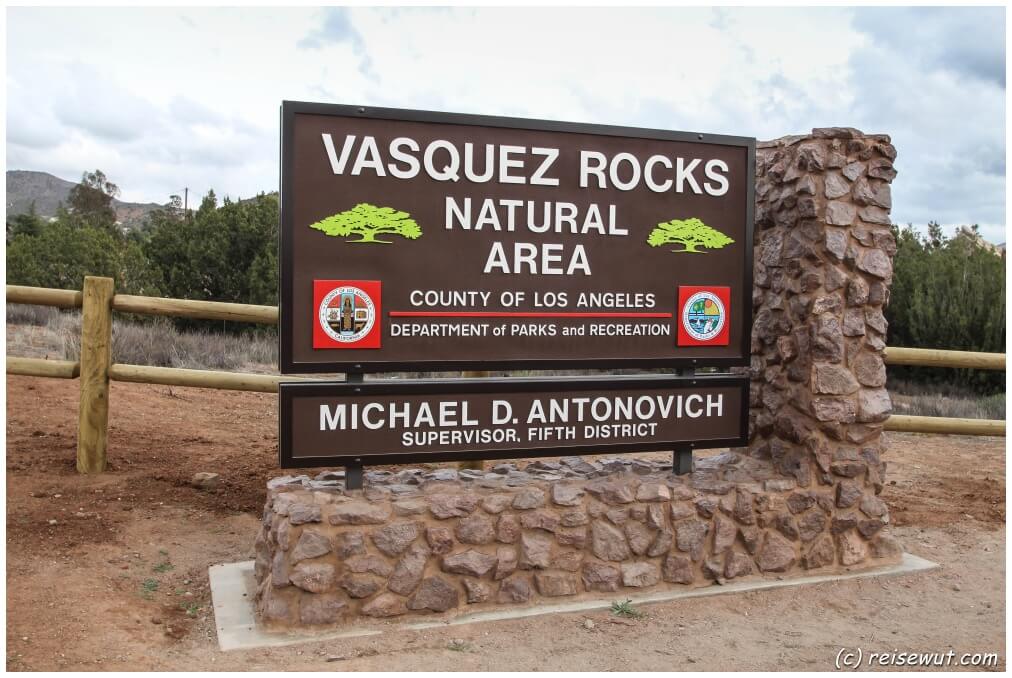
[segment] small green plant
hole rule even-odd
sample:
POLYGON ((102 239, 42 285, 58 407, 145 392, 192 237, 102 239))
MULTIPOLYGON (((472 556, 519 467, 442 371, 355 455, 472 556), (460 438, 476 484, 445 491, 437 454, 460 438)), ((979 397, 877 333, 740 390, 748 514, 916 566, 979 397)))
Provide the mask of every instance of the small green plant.
POLYGON ((174 569, 174 566, 170 562, 166 561, 160 563, 156 565, 152 568, 153 572, 159 573, 163 573, 174 569))
POLYGON ((470 650, 471 648, 470 644, 458 639, 454 639, 448 644, 448 648, 452 651, 461 652, 465 652, 470 650))
POLYGON ((640 618, 644 615, 640 611, 633 606, 630 598, 621 602, 613 602, 611 606, 611 612, 618 616, 630 618, 640 618))
POLYGON ((193 602, 188 602, 184 603, 180 603, 180 608, 184 610, 188 616, 196 616, 196 614, 201 608, 197 603, 193 602))
POLYGON ((146 599, 151 599, 151 594, 158 590, 159 586, 159 582, 157 580, 149 578, 144 581, 141 585, 141 596, 146 599))

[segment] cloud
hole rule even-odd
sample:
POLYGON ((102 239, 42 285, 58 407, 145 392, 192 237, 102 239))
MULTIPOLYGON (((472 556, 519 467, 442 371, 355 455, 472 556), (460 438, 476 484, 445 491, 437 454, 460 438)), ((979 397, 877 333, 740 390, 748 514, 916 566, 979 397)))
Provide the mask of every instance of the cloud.
POLYGON ((187 186, 198 195, 213 187, 219 195, 245 196, 278 187, 278 105, 285 99, 527 117, 743 135, 767 139, 838 124, 891 135, 899 152, 893 214, 897 222, 981 223, 987 237, 1004 241, 1005 141, 1004 9, 941 8, 677 8, 626 9, 456 8, 333 8, 153 9, 11 8, 8 17, 8 162, 74 179, 83 169, 99 167, 122 186, 125 200, 161 200, 187 186))
POLYGON ((313 29, 297 43, 297 47, 303 49, 319 49, 328 44, 350 43, 359 52, 364 51, 364 44, 361 36, 351 22, 349 9, 341 7, 323 9, 323 17, 322 25, 313 29))
POLYGON ((915 61, 923 67, 933 70, 948 70, 958 75, 976 78, 1005 87, 1005 9, 1001 7, 895 7, 891 8, 869 8, 858 10, 855 17, 855 28, 873 37, 877 44, 891 46, 896 53, 903 55, 901 63, 915 61))

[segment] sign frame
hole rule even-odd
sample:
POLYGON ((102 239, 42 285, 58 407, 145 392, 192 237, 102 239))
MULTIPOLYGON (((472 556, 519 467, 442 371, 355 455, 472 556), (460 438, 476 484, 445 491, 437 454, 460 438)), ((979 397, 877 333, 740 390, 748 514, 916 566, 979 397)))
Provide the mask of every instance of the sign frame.
POLYGON ((729 367, 747 366, 750 361, 752 313, 755 158, 756 138, 607 125, 428 111, 292 101, 284 100, 280 108, 281 128, 280 157, 281 161, 279 259, 279 366, 281 374, 393 372, 480 370, 518 370, 729 367), (293 190, 294 151, 293 146, 295 116, 300 114, 360 117, 396 121, 465 125, 566 133, 575 133, 740 147, 746 149, 746 235, 742 244, 743 281, 741 298, 736 315, 743 324, 738 357, 691 358, 687 357, 631 358, 615 357, 588 359, 519 359, 404 361, 374 360, 330 360, 326 362, 295 361, 293 354, 293 319, 291 305, 287 301, 294 298, 293 270, 296 264, 289 259, 294 253, 293 190))
POLYGON ((479 460, 565 456, 576 454, 583 455, 741 447, 748 444, 749 378, 745 375, 724 375, 685 377, 666 375, 632 375, 626 376, 590 377, 509 378, 499 379, 380 380, 367 382, 280 382, 279 387, 279 460, 281 468, 313 468, 343 466, 349 469, 360 469, 366 465, 390 465, 479 460), (546 445, 533 448, 521 447, 491 450, 464 450, 437 452, 397 452, 379 455, 336 454, 332 456, 294 457, 292 453, 293 434, 291 413, 294 397, 421 395, 486 394, 506 394, 524 392, 542 392, 546 393, 584 390, 689 389, 696 387, 722 387, 735 386, 741 388, 741 410, 737 416, 739 435, 735 437, 701 441, 663 440, 627 443, 607 443, 588 445, 546 445))

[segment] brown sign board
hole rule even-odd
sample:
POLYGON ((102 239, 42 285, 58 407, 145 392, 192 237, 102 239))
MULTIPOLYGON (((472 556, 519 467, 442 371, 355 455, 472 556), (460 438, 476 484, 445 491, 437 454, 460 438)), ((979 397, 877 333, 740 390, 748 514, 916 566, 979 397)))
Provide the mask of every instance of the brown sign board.
POLYGON ((282 105, 280 359, 282 373, 646 367, 736 366, 748 364, 751 309, 755 139, 669 131, 284 101, 282 105))
POLYGON ((461 460, 517 458, 733 446, 746 445, 748 382, 745 376, 703 376, 692 378, 661 376, 636 377, 475 380, 389 380, 359 383, 322 383, 300 382, 280 384, 280 451, 282 468, 418 463, 461 460))

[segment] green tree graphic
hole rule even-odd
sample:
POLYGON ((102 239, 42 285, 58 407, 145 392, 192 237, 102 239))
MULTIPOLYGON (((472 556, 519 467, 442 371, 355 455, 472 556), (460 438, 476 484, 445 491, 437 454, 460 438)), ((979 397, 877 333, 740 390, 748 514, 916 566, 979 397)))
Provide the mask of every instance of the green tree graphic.
POLYGON ((717 230, 707 225, 698 218, 690 218, 684 220, 676 219, 666 222, 659 223, 648 236, 647 243, 653 247, 674 243, 683 245, 685 249, 674 249, 673 252, 706 253, 696 248, 720 249, 735 241, 717 230))
POLYGON ((377 239, 380 234, 398 235, 411 240, 421 237, 422 231, 418 224, 405 212, 388 207, 379 207, 366 203, 361 203, 352 208, 328 217, 309 226, 322 231, 327 235, 339 237, 350 236, 361 236, 357 239, 346 241, 353 243, 369 243, 390 244, 391 241, 377 239))

